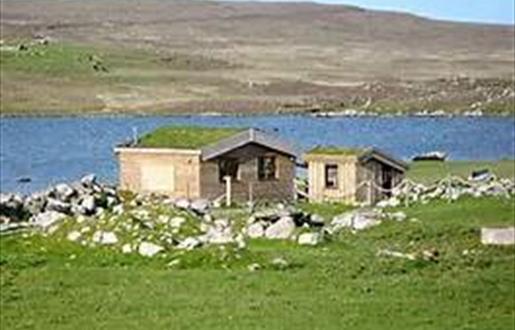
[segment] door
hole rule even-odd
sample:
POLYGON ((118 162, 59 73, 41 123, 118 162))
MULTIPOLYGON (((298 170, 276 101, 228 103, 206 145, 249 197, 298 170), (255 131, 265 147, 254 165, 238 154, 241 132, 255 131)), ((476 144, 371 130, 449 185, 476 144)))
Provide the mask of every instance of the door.
POLYGON ((391 197, 392 193, 391 190, 393 187, 393 169, 389 167, 383 167, 382 170, 382 181, 383 195, 387 197, 391 197))

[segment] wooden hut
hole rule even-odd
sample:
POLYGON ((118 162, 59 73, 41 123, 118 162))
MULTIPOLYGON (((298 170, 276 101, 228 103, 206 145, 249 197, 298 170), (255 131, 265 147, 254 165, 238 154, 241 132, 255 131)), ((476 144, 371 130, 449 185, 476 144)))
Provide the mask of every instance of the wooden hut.
POLYGON ((173 197, 217 199, 229 193, 231 200, 239 201, 280 200, 292 200, 294 196, 294 183, 296 154, 289 144, 272 135, 256 129, 211 128, 201 127, 164 127, 144 136, 134 145, 117 147, 115 151, 119 161, 119 181, 121 189, 142 193, 154 193, 165 194, 173 197))
POLYGON ((316 147, 306 153, 304 158, 308 166, 308 193, 310 201, 318 202, 329 201, 335 201, 349 203, 360 203, 367 202, 371 204, 391 195, 391 189, 401 182, 408 167, 403 161, 396 159, 379 150, 373 148, 365 149, 352 149, 336 147, 316 147))

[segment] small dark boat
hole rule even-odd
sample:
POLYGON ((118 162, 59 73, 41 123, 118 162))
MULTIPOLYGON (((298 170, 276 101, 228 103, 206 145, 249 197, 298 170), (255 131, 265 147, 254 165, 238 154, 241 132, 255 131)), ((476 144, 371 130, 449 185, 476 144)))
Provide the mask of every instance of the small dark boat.
POLYGON ((493 176, 489 169, 483 169, 479 170, 476 170, 471 173, 468 179, 470 181, 477 181, 475 182, 482 181, 487 181, 494 177, 493 176))
POLYGON ((17 179, 17 182, 20 183, 29 183, 33 180, 29 177, 21 177, 17 179))
POLYGON ((448 155, 444 152, 437 151, 433 151, 431 152, 430 152, 414 156, 411 161, 445 161, 448 155))

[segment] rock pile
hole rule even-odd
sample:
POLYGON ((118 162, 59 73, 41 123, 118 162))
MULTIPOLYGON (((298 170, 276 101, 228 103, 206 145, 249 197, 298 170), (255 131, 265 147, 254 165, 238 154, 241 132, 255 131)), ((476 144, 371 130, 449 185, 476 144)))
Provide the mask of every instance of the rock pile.
POLYGON ((263 208, 251 213, 243 210, 243 216, 235 218, 222 209, 214 209, 212 203, 206 200, 189 200, 182 198, 174 199, 163 196, 139 195, 118 192, 114 187, 98 183, 94 175, 90 175, 73 184, 59 184, 42 193, 38 193, 25 197, 14 194, 3 194, 0 200, 0 212, 2 219, 0 226, 0 233, 8 233, 15 230, 27 230, 57 239, 69 241, 88 247, 103 246, 125 253, 136 253, 146 257, 152 257, 173 250, 191 250, 206 246, 231 245, 236 249, 245 249, 248 239, 263 239, 296 241, 299 245, 316 246, 323 242, 326 237, 345 229, 355 231, 359 231, 378 225, 384 221, 402 221, 406 219, 404 212, 388 213, 380 209, 357 209, 337 216, 327 223, 320 215, 307 213, 292 206, 279 204, 274 207, 263 208))
POLYGON ((435 199, 456 200, 463 196, 469 196, 477 198, 487 196, 508 197, 515 195, 515 184, 512 180, 504 178, 498 179, 493 175, 488 176, 484 176, 484 180, 479 180, 471 178, 467 180, 457 177, 450 177, 439 181, 435 184, 429 186, 411 181, 412 180, 406 180, 394 189, 392 190, 392 198, 378 202, 377 207, 396 207, 408 202, 419 202, 426 203, 435 199))
POLYGON ((84 177, 78 182, 70 183, 72 184, 61 183, 43 192, 35 193, 29 196, 22 196, 15 194, 0 194, 0 213, 1 223, 18 222, 23 222, 27 221, 32 224, 46 228, 55 222, 68 216, 88 216, 101 214, 106 210, 111 209, 120 204, 120 199, 116 188, 106 185, 98 183, 95 175, 91 174, 84 177))

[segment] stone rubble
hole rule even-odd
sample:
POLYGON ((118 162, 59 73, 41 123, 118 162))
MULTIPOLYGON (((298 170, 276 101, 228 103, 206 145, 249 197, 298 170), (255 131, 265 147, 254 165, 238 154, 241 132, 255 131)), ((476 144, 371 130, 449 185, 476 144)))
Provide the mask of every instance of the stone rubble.
MULTIPOLYGON (((462 180, 448 180, 433 187, 408 183, 396 190, 390 199, 380 202, 377 207, 360 208, 345 212, 330 219, 325 219, 319 215, 307 213, 292 206, 281 204, 259 208, 238 222, 224 214, 224 209, 217 209, 207 200, 172 199, 164 196, 133 195, 119 192, 113 187, 99 183, 94 175, 87 175, 76 183, 59 185, 44 192, 25 197, 14 194, 0 194, 0 234, 11 233, 20 230, 36 230, 47 236, 55 236, 86 246, 102 246, 128 254, 135 253, 148 257, 174 249, 187 251, 207 246, 220 246, 231 245, 239 249, 245 249, 248 239, 289 240, 300 245, 317 246, 323 243, 325 238, 345 230, 356 233, 388 221, 403 222, 408 220, 406 214, 398 209, 394 212, 387 211, 386 207, 402 207, 406 200, 423 202, 436 198, 456 199, 467 193, 472 196, 506 196, 514 193, 513 181, 492 179, 472 183, 462 180)), ((492 240, 486 230, 482 242, 489 245, 492 240)), ((428 251, 425 259, 438 258, 428 251)))

